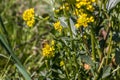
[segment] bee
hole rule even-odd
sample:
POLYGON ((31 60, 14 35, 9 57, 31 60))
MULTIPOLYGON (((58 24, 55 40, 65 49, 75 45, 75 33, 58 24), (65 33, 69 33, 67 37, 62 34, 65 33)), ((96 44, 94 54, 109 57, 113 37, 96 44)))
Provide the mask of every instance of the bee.
POLYGON ((42 48, 46 47, 44 46, 49 43, 49 41, 45 39, 45 40, 42 41, 41 46, 42 48))

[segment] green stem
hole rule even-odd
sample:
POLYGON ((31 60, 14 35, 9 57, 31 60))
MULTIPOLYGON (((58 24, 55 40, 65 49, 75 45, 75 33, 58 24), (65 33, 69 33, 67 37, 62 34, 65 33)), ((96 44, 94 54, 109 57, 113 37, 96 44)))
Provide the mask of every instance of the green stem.
MULTIPOLYGON (((99 58, 100 62, 101 60, 102 62, 103 54, 100 49, 99 46, 96 47, 99 58)), ((99 45, 99 42, 96 38, 95 40, 95 44, 97 45, 99 45)))
POLYGON ((29 6, 30 8, 33 7, 32 2, 32 0, 29 0, 29 6))
POLYGON ((71 53, 67 51, 68 55, 68 56, 70 59, 69 58, 70 66, 70 70, 72 70, 72 62, 70 54, 71 53))
POLYGON ((94 80, 98 80, 100 72, 104 63, 105 58, 103 58, 98 69, 96 76, 94 80))
POLYGON ((104 63, 105 59, 104 57, 101 62, 97 72, 99 73, 104 63))
POLYGON ((112 46, 111 42, 112 44, 112 31, 110 34, 110 40, 108 46, 108 48, 106 60, 106 64, 107 66, 110 55, 112 47, 111 44, 112 46))
POLYGON ((96 57, 95 54, 95 45, 94 41, 95 43, 94 39, 94 35, 92 27, 91 29, 91 38, 92 50, 92 57, 95 62, 96 57))
POLYGON ((76 65, 76 70, 77 72, 75 73, 78 73, 78 80, 81 80, 81 76, 79 72, 79 67, 78 69, 79 64, 77 62, 77 57, 76 59, 75 55, 73 55, 74 57, 74 61, 76 65))
POLYGON ((49 60, 45 60, 45 64, 48 71, 49 70, 48 61, 49 60))
POLYGON ((70 78, 68 74, 68 70, 66 64, 65 65, 65 70, 68 80, 70 80, 70 78))

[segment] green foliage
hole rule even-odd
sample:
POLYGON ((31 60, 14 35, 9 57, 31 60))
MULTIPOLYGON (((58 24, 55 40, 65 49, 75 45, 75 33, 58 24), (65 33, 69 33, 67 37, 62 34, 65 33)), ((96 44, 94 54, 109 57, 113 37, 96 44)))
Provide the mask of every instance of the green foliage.
MULTIPOLYGON (((120 24, 120 0, 96 0, 93 4, 85 3, 81 6, 76 6, 78 2, 75 0, 43 0, 39 1, 35 0, 34 1, 30 0, 27 1, 21 0, 21 2, 17 0, 15 1, 2 0, 0 3, 0 17, 1 15, 0 22, 0 44, 1 42, 0 51, 0 79, 10 80, 17 80, 15 79, 25 80, 23 79, 29 80, 33 79, 34 80, 116 80, 120 79, 120 24), (30 8, 34 8, 35 12, 35 23, 33 27, 28 27, 22 18, 22 15, 26 9, 30 8), (49 57, 43 54, 43 47, 45 54, 50 55, 50 53, 54 51, 54 56, 49 57), (58 28, 62 26, 62 30, 58 32, 58 28), (77 23, 82 23, 76 28, 77 23), (60 21, 60 24, 52 25, 60 21), (47 43, 50 46, 45 47, 47 43), (89 7, 91 4, 94 8, 89 7), (93 16, 94 20, 89 17, 93 16), (86 19, 83 19, 85 15, 86 19), (54 41, 54 44, 51 42, 54 41)), ((92 1, 90 0, 87 2, 92 1)))

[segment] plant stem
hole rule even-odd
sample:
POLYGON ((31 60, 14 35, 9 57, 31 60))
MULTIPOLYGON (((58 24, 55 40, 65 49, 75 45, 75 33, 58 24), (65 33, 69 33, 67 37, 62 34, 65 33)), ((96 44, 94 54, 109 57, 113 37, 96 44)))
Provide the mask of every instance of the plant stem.
POLYGON ((93 29, 91 27, 91 38, 92 50, 92 57, 95 62, 96 57, 95 54, 95 49, 94 36, 93 29))
POLYGON ((105 58, 103 58, 101 62, 97 72, 99 73, 104 63, 105 58))
POLYGON ((112 46, 111 42, 112 44, 112 32, 110 32, 110 40, 108 46, 108 48, 106 60, 106 66, 108 63, 108 59, 109 59, 112 47, 111 44, 112 46))
POLYGON ((79 64, 77 63, 77 59, 75 55, 72 56, 74 56, 74 60, 76 65, 76 70, 78 74, 78 80, 81 80, 81 76, 79 72, 79 67, 78 69, 79 64))
POLYGON ((94 80, 98 80, 98 78, 100 74, 100 72, 104 63, 105 58, 103 58, 98 69, 97 74, 94 80))
POLYGON ((65 70, 68 80, 70 80, 70 78, 68 74, 68 71, 65 63, 65 70))

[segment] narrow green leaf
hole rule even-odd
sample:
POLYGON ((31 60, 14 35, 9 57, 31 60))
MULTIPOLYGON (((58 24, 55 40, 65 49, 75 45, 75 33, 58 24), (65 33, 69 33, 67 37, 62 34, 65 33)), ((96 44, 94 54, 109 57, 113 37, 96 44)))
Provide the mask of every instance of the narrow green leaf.
POLYGON ((75 28, 73 20, 70 18, 70 26, 73 34, 76 35, 76 28, 75 28))
POLYGON ((5 36, 9 45, 10 45, 10 42, 8 37, 8 33, 5 27, 2 19, 0 15, 0 21, 2 28, 1 26, 1 30, 5 36))
POLYGON ((106 7, 108 11, 117 5, 120 1, 120 0, 108 0, 106 7))
POLYGON ((68 27, 66 20, 66 18, 64 17, 60 17, 59 19, 62 26, 63 27, 68 27))

